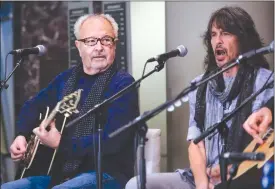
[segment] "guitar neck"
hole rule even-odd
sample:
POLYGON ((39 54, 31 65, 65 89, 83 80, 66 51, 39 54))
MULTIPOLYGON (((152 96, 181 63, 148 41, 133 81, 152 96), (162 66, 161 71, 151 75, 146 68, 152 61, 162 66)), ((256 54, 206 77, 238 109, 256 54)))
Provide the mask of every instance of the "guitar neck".
POLYGON ((45 129, 46 129, 57 113, 58 112, 62 113, 60 114, 66 114, 63 116, 67 117, 71 115, 73 113, 78 113, 78 110, 76 109, 78 102, 79 104, 80 96, 82 89, 79 89, 73 93, 70 94, 66 96, 60 101, 57 104, 53 110, 48 117, 45 118, 44 123, 43 125, 45 129))
POLYGON ((45 129, 49 126, 50 122, 53 120, 56 115, 58 111, 57 112, 55 107, 54 109, 46 119, 47 120, 45 120, 43 125, 45 129))

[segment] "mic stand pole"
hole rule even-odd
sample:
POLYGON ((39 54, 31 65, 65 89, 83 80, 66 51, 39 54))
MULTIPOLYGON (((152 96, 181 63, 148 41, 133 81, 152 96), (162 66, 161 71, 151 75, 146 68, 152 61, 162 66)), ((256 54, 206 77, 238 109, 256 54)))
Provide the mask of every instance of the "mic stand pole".
MULTIPOLYGON (((138 80, 134 82, 130 85, 126 87, 122 90, 117 93, 111 97, 96 105, 91 109, 81 116, 75 119, 66 125, 65 124, 65 128, 71 127, 77 123, 85 117, 92 113, 102 110, 104 110, 107 105, 111 103, 115 100, 120 97, 127 92, 134 89, 134 88, 138 88, 140 86, 140 82, 152 74, 157 71, 158 72, 164 68, 164 65, 165 61, 158 61, 159 64, 151 71, 138 80)), ((101 158, 102 154, 101 153, 102 149, 101 140, 103 129, 101 125, 101 123, 99 123, 98 128, 98 145, 97 164, 97 175, 96 173, 97 179, 97 189, 102 189, 102 168, 101 163, 102 165, 101 158)), ((99 116, 102 117, 102 113, 99 113, 99 116)))
MULTIPOLYGON (((139 176, 140 188, 138 189, 146 189, 146 169, 145 152, 146 134, 148 129, 147 124, 146 126, 145 122, 141 122, 139 125, 139 131, 138 129, 139 138, 138 155, 137 159, 139 160, 139 165, 138 170, 139 176)), ((160 68, 158 69, 162 69, 164 66, 165 61, 159 60, 158 59, 158 64, 160 68)))
POLYGON ((1 93, 4 87, 6 90, 9 86, 10 85, 6 84, 7 82, 13 74, 17 68, 18 67, 19 67, 24 60, 24 59, 22 56, 21 58, 12 71, 7 78, 3 81, 1 81, 0 85, 0 89, 1 93))
POLYGON ((232 181, 232 180, 237 173, 238 169, 239 163, 238 164, 237 162, 233 164, 229 171, 229 174, 230 176, 227 183, 226 188, 227 189, 229 189, 230 185, 232 181))
POLYGON ((96 112, 96 116, 98 119, 97 127, 98 135, 98 141, 97 148, 98 146, 97 153, 97 158, 96 156, 97 164, 97 170, 96 174, 97 184, 97 189, 101 189, 102 187, 102 169, 102 161, 101 163, 102 155, 102 150, 101 145, 103 129, 102 121, 103 111, 101 111, 100 109, 96 112))
POLYGON ((145 155, 145 151, 146 135, 148 128, 144 121, 143 123, 141 123, 138 131, 139 137, 138 156, 137 158, 139 161, 138 171, 139 175, 139 180, 140 188, 138 189, 146 189, 146 167, 145 155))
POLYGON ((224 157, 223 159, 223 155, 227 150, 227 142, 228 132, 229 130, 225 122, 221 122, 221 126, 218 129, 219 132, 221 136, 222 142, 222 149, 221 154, 219 158, 220 171, 221 175, 220 174, 221 178, 221 183, 226 182, 227 170, 227 161, 224 157))

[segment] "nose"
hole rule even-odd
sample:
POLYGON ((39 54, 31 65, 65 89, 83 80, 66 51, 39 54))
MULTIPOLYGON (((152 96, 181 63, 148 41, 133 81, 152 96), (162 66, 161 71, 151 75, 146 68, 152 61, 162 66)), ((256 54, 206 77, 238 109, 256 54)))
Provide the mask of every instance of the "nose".
POLYGON ((95 47, 96 50, 101 51, 103 50, 103 46, 100 41, 101 40, 98 40, 94 47, 95 47))
POLYGON ((222 44, 223 42, 222 35, 221 34, 217 34, 216 39, 216 44, 222 44))

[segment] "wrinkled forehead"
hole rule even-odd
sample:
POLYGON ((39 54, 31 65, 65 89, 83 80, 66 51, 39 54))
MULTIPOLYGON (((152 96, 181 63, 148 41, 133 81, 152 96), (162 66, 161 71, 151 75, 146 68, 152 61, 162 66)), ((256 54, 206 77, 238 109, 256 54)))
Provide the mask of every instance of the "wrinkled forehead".
POLYGON ((106 19, 102 17, 96 16, 92 16, 84 21, 81 26, 80 28, 79 35, 80 33, 80 38, 95 37, 102 37, 107 35, 112 37, 116 37, 115 36, 114 30, 110 22, 106 19))

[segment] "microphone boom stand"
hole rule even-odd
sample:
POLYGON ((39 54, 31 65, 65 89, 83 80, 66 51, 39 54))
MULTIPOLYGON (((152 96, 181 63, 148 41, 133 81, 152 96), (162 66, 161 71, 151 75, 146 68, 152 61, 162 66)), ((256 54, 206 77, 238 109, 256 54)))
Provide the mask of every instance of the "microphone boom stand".
MULTIPOLYGON (((240 59, 238 59, 231 62, 226 63, 226 67, 222 68, 221 70, 210 76, 200 81, 191 83, 191 85, 183 90, 177 97, 162 104, 150 111, 147 111, 143 113, 143 114, 136 118, 132 121, 110 134, 109 135, 110 138, 115 136, 127 129, 137 124, 140 124, 145 122, 155 116, 168 107, 169 107, 179 100, 181 98, 185 96, 190 92, 193 91, 201 85, 207 82, 215 77, 240 63, 240 59)), ((195 139, 194 141, 195 145, 207 136, 214 132, 221 124, 216 124, 206 130, 202 135, 195 139)), ((249 99, 253 98, 265 89, 262 88, 258 91, 250 98, 249 99)), ((248 100, 247 98, 240 106, 243 106, 248 100)), ((230 118, 229 117, 230 115, 229 115, 223 119, 229 120, 230 118)), ((235 109, 232 113, 232 114, 238 110, 235 109)), ((273 82, 272 82, 267 85, 273 84, 273 82)))
MULTIPOLYGON (((159 60, 158 62, 159 64, 151 71, 138 80, 134 82, 133 83, 109 98, 98 104, 81 116, 73 120, 66 125, 65 124, 65 128, 71 127, 90 114, 93 113, 97 112, 100 118, 101 119, 102 114, 103 113, 98 113, 102 110, 105 109, 107 105, 111 103, 115 100, 120 97, 127 92, 134 89, 139 87, 141 81, 149 76, 155 72, 158 72, 164 68, 165 61, 163 60, 159 60)), ((103 129, 101 124, 101 120, 100 120, 99 119, 98 128, 98 142, 97 163, 96 169, 97 173, 96 175, 97 185, 97 189, 102 189, 102 163, 101 158, 102 160, 102 153, 101 155, 102 148, 101 141, 103 129)), ((144 132, 140 132, 141 140, 140 144, 141 142, 143 145, 143 156, 144 154, 145 137, 146 131, 145 134, 141 134, 144 132)), ((146 173, 142 178, 145 179, 145 178, 146 173)))
POLYGON ((0 90, 1 92, 3 88, 7 89, 9 86, 10 85, 6 84, 7 82, 13 74, 15 71, 21 64, 24 60, 24 59, 22 56, 18 63, 16 63, 16 65, 12 71, 7 78, 6 77, 4 81, 1 81, 0 86, 0 90))
MULTIPOLYGON (((115 136, 117 135, 126 129, 135 125, 141 125, 156 115, 160 113, 160 112, 173 104, 181 98, 185 96, 190 92, 194 90, 199 86, 212 79, 218 75, 235 66, 240 63, 238 62, 240 61, 236 60, 233 62, 228 62, 226 67, 222 69, 216 73, 203 80, 201 80, 197 82, 191 83, 191 85, 183 90, 175 99, 167 101, 154 109, 150 111, 144 112, 143 114, 136 118, 132 121, 110 134, 109 135, 110 138, 115 136)), ((147 176, 145 175, 143 175, 145 171, 141 171, 142 174, 141 175, 141 182, 142 189, 145 189, 146 181, 145 177, 147 176)), ((141 141, 141 146, 142 144, 145 141, 141 141)), ((140 154, 144 155, 144 151, 140 154)), ((142 166, 143 167, 145 167, 144 163, 142 166)), ((144 160, 142 156, 141 158, 143 160, 144 160)))

